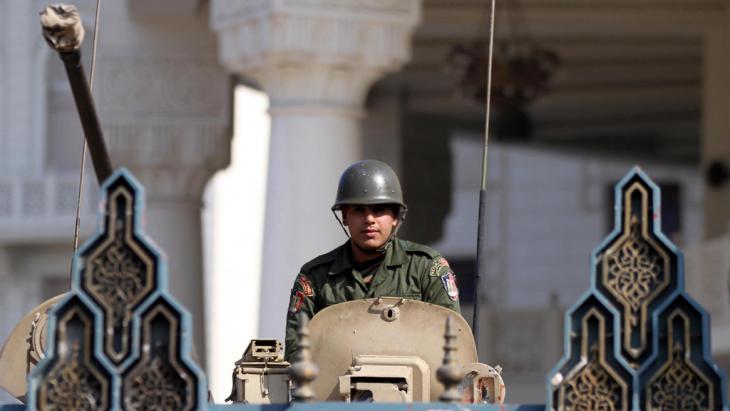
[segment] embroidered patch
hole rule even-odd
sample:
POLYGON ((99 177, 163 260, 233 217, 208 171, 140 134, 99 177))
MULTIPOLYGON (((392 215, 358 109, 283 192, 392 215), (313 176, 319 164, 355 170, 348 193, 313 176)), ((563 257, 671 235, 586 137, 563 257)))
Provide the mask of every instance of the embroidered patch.
POLYGON ((458 286, 457 288, 455 276, 452 271, 440 277, 443 285, 447 294, 452 301, 458 301, 459 295, 458 286))
POLYGON ((300 310, 305 297, 301 290, 295 290, 291 298, 289 310, 290 315, 291 314, 296 314, 300 310))
POLYGON ((446 259, 442 257, 439 257, 433 261, 432 265, 430 269, 430 276, 440 276, 440 272, 444 271, 443 268, 445 268, 448 270, 450 267, 446 259))
POLYGON ((313 288, 311 283, 309 279, 304 275, 303 274, 299 274, 297 280, 302 289, 303 294, 307 297, 312 297, 314 294, 313 288))

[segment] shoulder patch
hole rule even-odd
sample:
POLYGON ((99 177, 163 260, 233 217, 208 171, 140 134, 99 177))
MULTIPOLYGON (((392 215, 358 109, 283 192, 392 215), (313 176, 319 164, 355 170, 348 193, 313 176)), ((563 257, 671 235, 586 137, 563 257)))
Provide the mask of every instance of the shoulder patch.
POLYGON ((294 291, 291 297, 289 309, 289 314, 296 314, 300 310, 305 298, 303 292, 299 290, 294 290, 294 291))
POLYGON ((451 270, 450 272, 440 277, 445 290, 448 296, 451 301, 458 301, 459 297, 459 293, 458 288, 456 284, 456 279, 454 274, 451 270))
POLYGON ((447 261, 444 257, 440 256, 435 258, 432 263, 429 272, 429 276, 438 276, 440 277, 450 272, 453 273, 447 261))
POLYGON ((300 273, 297 277, 297 285, 299 289, 300 289, 304 296, 309 297, 314 296, 314 291, 310 279, 305 275, 300 273))

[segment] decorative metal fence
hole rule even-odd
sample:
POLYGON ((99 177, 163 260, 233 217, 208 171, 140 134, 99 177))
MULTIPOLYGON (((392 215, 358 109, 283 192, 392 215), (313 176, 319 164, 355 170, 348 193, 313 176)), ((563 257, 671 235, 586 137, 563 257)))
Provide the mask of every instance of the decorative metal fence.
POLYGON ((661 233, 660 190, 636 167, 616 185, 615 229, 592 254, 591 287, 565 316, 565 355, 547 377, 546 406, 514 406, 442 404, 351 404, 339 403, 259 405, 214 405, 207 402, 206 377, 191 357, 190 317, 168 292, 166 266, 159 253, 140 230, 143 202, 142 188, 126 170, 118 170, 102 186, 103 209, 102 228, 75 256, 71 291, 51 312, 45 357, 30 374, 26 406, 0 406, 0 410, 108 410, 278 409, 464 409, 536 410, 541 409, 572 410, 728 410, 725 375, 711 359, 709 343, 709 316, 684 290, 683 254, 661 233))

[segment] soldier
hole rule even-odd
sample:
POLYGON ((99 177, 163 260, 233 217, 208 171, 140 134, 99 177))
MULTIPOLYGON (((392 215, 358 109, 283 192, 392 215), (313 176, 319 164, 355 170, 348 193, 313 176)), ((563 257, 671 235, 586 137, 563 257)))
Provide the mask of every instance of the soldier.
POLYGON ((297 317, 300 311, 311 317, 319 311, 331 305, 352 300, 387 296, 409 298, 443 306, 459 313, 458 291, 454 274, 445 258, 436 251, 426 246, 396 238, 396 233, 405 218, 407 208, 403 201, 401 188, 397 175, 386 163, 373 160, 365 160, 353 164, 346 169, 340 179, 335 203, 332 207, 332 212, 350 239, 344 244, 304 264, 295 280, 291 295, 286 326, 286 339, 285 358, 291 361, 296 350, 297 317), (337 216, 337 211, 341 212, 342 220, 337 216))

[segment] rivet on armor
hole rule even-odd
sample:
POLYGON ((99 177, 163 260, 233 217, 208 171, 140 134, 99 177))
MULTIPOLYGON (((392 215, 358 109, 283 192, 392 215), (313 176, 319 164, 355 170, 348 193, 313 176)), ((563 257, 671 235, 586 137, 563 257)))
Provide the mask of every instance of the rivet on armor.
POLYGON ((311 402, 314 398, 314 391, 310 385, 316 378, 318 374, 318 369, 316 365, 311 362, 308 323, 308 318, 305 314, 300 312, 299 315, 299 327, 297 332, 299 349, 295 360, 290 369, 289 374, 294 387, 292 394, 292 400, 295 402, 311 402))
POLYGON ((444 353, 445 353, 442 365, 437 371, 437 378, 444 386, 445 390, 439 397, 439 401, 451 403, 457 403, 461 401, 461 396, 457 388, 465 376, 463 369, 456 364, 453 353, 457 349, 455 345, 456 334, 452 326, 450 315, 446 321, 444 353))

